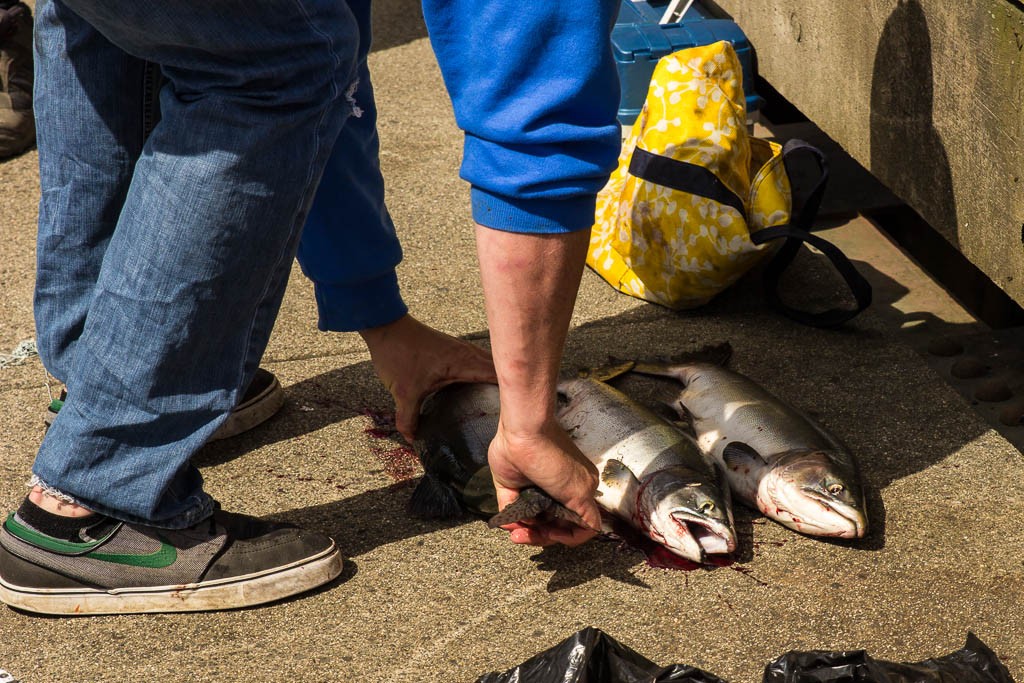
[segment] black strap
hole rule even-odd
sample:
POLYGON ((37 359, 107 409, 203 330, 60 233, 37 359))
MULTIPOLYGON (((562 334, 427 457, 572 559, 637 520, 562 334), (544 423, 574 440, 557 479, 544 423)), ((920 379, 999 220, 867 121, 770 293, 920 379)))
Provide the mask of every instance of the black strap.
POLYGON ((711 171, 705 167, 677 160, 670 157, 655 154, 636 146, 630 161, 629 173, 637 178, 682 192, 708 198, 721 204, 730 206, 737 210, 741 215, 745 215, 745 207, 742 199, 734 193, 711 171))
POLYGON ((790 140, 783 146, 782 159, 788 174, 792 177, 790 162, 794 153, 809 152, 817 162, 820 174, 817 182, 801 203, 794 197, 790 224, 770 227, 751 233, 751 240, 756 244, 762 244, 774 239, 786 239, 777 254, 766 266, 763 277, 767 299, 771 305, 792 319, 805 324, 820 327, 835 327, 853 318, 870 305, 872 298, 872 289, 870 284, 857 270, 841 250, 829 242, 811 233, 812 226, 820 205, 829 173, 826 158, 820 150, 801 140, 790 140), (813 313, 793 308, 782 301, 778 290, 781 277, 794 260, 803 242, 810 243, 826 255, 845 281, 856 301, 853 309, 836 308, 817 313, 813 313))
POLYGON ((806 152, 816 161, 819 171, 819 177, 813 188, 807 193, 806 198, 793 195, 793 208, 791 212, 791 223, 797 227, 808 232, 813 231, 813 224, 820 206, 830 174, 826 157, 822 151, 805 141, 797 139, 792 139, 784 143, 781 154, 781 158, 790 179, 794 177, 792 162, 793 156, 800 152, 806 152))

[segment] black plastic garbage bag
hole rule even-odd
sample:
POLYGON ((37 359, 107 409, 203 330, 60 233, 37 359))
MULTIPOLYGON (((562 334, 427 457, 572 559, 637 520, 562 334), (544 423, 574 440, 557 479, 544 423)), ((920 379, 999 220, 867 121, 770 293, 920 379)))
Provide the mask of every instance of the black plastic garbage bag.
POLYGON ((722 679, 690 666, 677 665, 669 667, 660 667, 596 628, 589 627, 578 632, 554 647, 541 653, 503 673, 490 673, 478 679, 476 683, 726 683, 722 679))
POLYGON ((1014 683, 1009 672, 990 649, 971 632, 964 648, 946 656, 915 663, 900 664, 873 659, 862 650, 846 652, 789 652, 767 666, 764 673, 763 683, 1014 683))
MULTIPOLYGON (((791 651, 765 667, 762 683, 1014 683, 1008 671, 991 650, 970 632, 965 647, 946 656, 915 663, 900 664, 873 659, 862 650, 845 652, 814 651, 806 652, 791 651)), ((476 683, 726 683, 723 679, 696 668, 678 664, 668 667, 660 667, 596 628, 587 628, 504 673, 492 673, 479 678, 476 683)))

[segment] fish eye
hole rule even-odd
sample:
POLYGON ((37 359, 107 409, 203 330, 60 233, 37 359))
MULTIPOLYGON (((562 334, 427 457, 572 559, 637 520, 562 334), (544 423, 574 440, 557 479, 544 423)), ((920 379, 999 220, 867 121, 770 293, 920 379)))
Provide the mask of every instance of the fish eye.
POLYGON ((708 513, 715 510, 715 504, 710 501, 705 501, 700 507, 700 511, 704 513, 708 513))
POLYGON ((833 495, 839 495, 845 491, 845 487, 840 483, 832 483, 826 487, 829 493, 833 495))

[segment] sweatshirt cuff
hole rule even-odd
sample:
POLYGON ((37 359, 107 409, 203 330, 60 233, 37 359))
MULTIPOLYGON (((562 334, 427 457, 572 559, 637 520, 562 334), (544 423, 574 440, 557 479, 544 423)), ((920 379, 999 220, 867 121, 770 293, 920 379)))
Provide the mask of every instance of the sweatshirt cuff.
POLYGON ((486 227, 511 232, 541 234, 562 234, 591 229, 595 219, 596 196, 589 195, 555 199, 541 198, 513 199, 496 195, 474 186, 471 190, 472 215, 475 222, 486 227))
POLYGON ((408 309, 401 297, 396 273, 392 271, 381 276, 352 285, 314 282, 315 296, 319 313, 318 327, 322 331, 353 332, 390 323, 406 315, 408 309))

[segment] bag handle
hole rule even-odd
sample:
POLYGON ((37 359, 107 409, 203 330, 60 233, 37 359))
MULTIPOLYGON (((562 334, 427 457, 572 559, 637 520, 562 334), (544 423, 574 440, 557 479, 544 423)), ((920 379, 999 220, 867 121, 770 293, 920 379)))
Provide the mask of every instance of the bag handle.
POLYGON ((810 191, 800 207, 796 207, 796 196, 790 222, 784 225, 768 227, 750 234, 752 242, 759 245, 774 239, 785 240, 775 257, 767 264, 763 275, 766 297, 771 305, 788 317, 804 324, 819 327, 836 327, 850 320, 869 306, 872 300, 872 287, 839 248, 822 238, 811 233, 811 227, 821 203, 829 173, 826 158, 822 152, 803 140, 789 140, 783 147, 782 160, 788 174, 792 176, 787 160, 791 160, 793 154, 806 151, 816 160, 820 174, 816 184, 810 191), (792 263, 804 242, 811 244, 824 253, 845 281, 856 301, 854 308, 835 308, 816 313, 796 309, 783 302, 778 291, 782 275, 792 263))
POLYGON ((654 153, 637 146, 633 151, 628 169, 629 174, 640 179, 684 193, 700 196, 734 208, 742 217, 746 214, 743 200, 725 185, 712 171, 705 167, 654 153))

